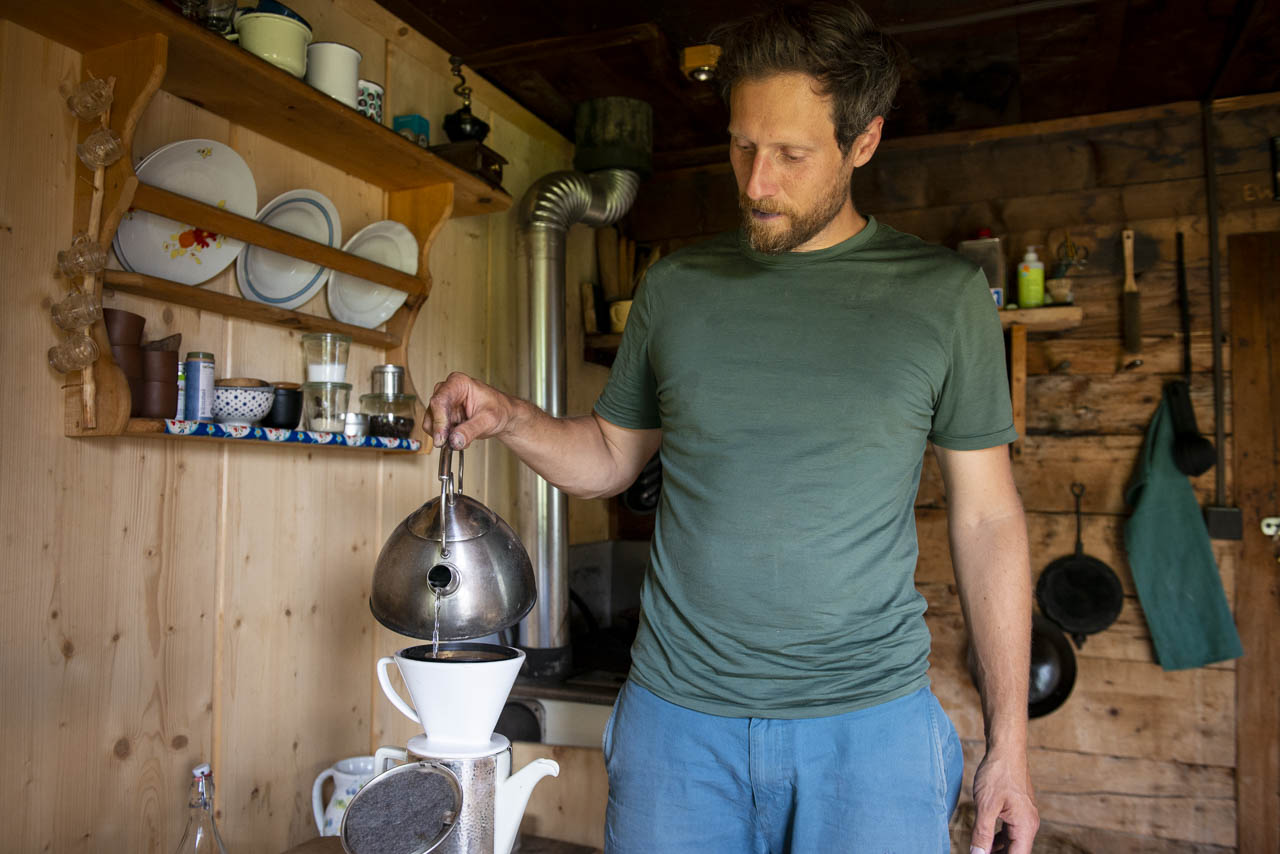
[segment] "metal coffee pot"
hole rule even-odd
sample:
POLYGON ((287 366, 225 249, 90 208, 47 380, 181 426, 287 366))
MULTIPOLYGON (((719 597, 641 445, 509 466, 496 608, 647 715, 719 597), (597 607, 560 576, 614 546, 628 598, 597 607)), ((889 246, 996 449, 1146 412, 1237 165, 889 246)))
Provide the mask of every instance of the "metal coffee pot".
POLYGON ((442 492, 403 520, 384 545, 376 563, 369 606, 377 620, 392 631, 421 639, 431 639, 437 627, 439 641, 480 638, 514 625, 530 611, 536 600, 534 572, 527 552, 511 527, 484 504, 462 493, 463 453, 459 451, 456 478, 452 466, 452 448, 441 448, 439 471, 442 492))

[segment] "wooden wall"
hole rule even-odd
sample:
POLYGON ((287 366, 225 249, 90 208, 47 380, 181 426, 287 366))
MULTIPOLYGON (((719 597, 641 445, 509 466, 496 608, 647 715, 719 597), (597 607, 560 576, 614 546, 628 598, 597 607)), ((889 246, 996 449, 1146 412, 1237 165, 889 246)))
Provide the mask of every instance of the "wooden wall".
MULTIPOLYGON (((82 73, 78 53, 0 20, 0 347, 5 366, 0 403, 10 417, 0 440, 2 576, 0 682, 4 683, 0 799, 14 807, 3 850, 171 852, 185 823, 189 770, 202 760, 213 763, 222 833, 231 851, 274 853, 315 835, 310 802, 311 780, 334 760, 403 740, 412 730, 380 694, 373 663, 406 643, 375 624, 366 606, 373 563, 385 535, 433 490, 435 455, 408 457, 137 439, 67 439, 61 434, 62 378, 46 367, 44 351, 57 340, 47 308, 66 291, 54 274, 54 256, 70 239, 75 127, 58 91, 82 73)), ((515 212, 453 220, 444 227, 430 260, 435 285, 415 331, 410 367, 421 391, 457 368, 514 389, 525 361, 519 352, 525 298, 515 257, 515 212)), ((456 105, 446 55, 369 0, 293 0, 321 38, 355 44, 364 54, 362 76, 387 84, 387 116, 411 110, 431 117, 434 143, 444 141, 438 122, 456 105)), ((255 173, 260 205, 289 188, 312 187, 334 199, 347 237, 386 214, 383 192, 161 92, 143 120, 137 150, 196 135, 224 141, 242 154, 255 173)), ((219 374, 298 380, 302 369, 297 337, 280 329, 111 294, 105 302, 146 315, 148 339, 181 331, 184 348, 214 351, 219 374)), ((508 158, 505 187, 517 200, 536 176, 571 165, 572 146, 484 82, 475 78, 474 110, 494 127, 487 143, 508 158)), ((514 460, 497 445, 469 451, 468 489, 509 519, 515 519, 514 460)), ((350 368, 359 394, 381 352, 354 346, 350 368)), ((230 269, 205 287, 237 294, 230 269)), ((320 296, 303 310, 326 313, 320 296)))
MULTIPOLYGON (((1175 233, 1185 234, 1192 321, 1192 393, 1200 429, 1213 437, 1208 244, 1198 107, 1184 103, 1165 109, 963 135, 887 140, 869 166, 854 175, 854 190, 859 209, 927 240, 951 246, 985 225, 1007 241, 1010 271, 1027 244, 1041 244, 1050 257, 1067 234, 1091 251, 1088 267, 1071 277, 1076 303, 1084 307, 1085 323, 1067 334, 1031 337, 1028 350, 1027 435, 1015 453, 1015 474, 1028 515, 1033 573, 1074 548, 1073 479, 1085 483, 1083 549, 1114 567, 1126 588, 1125 607, 1115 627, 1092 638, 1078 654, 1079 674, 1073 695, 1059 711, 1030 723, 1031 761, 1045 827, 1038 851, 1223 853, 1236 846, 1234 663, 1168 674, 1157 666, 1123 549, 1124 491, 1164 382, 1182 372, 1175 275, 1175 233), (1121 350, 1120 308, 1123 271, 1119 232, 1126 227, 1135 229, 1144 339, 1140 364, 1121 350)), ((944 493, 930 454, 917 501, 920 556, 916 582, 929 601, 934 688, 956 724, 967 750, 966 800, 982 745, 981 709, 965 668, 966 638, 947 548, 944 493)), ((1267 140, 1280 133, 1280 107, 1273 96, 1219 103, 1216 112, 1224 296, 1229 296, 1225 235, 1280 228, 1280 207, 1271 198, 1267 140)), ((625 231, 634 239, 673 248, 737 225, 736 191, 726 162, 660 173, 644 184, 625 231)), ((1229 599, 1237 569, 1235 544, 1218 542, 1214 546, 1229 599)), ((1212 503, 1214 472, 1193 481, 1201 503, 1212 503)), ((1228 469, 1231 449, 1229 400, 1226 413, 1228 469)), ((956 822, 972 818, 966 806, 956 822)))

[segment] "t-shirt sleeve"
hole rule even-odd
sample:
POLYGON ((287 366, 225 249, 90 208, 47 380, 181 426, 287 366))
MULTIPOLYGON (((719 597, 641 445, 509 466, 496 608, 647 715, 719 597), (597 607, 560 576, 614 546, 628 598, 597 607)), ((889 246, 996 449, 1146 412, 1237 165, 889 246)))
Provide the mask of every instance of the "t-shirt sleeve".
POLYGON ((594 411, 609 422, 628 429, 652 429, 661 427, 656 380, 649 358, 649 346, 654 319, 655 285, 652 280, 658 268, 654 267, 638 288, 606 386, 594 405, 594 411))
POLYGON ((978 270, 965 284, 959 297, 952 329, 951 362, 935 407, 930 442, 952 450, 976 450, 1009 443, 1018 438, 1013 423, 1001 323, 984 275, 978 270))

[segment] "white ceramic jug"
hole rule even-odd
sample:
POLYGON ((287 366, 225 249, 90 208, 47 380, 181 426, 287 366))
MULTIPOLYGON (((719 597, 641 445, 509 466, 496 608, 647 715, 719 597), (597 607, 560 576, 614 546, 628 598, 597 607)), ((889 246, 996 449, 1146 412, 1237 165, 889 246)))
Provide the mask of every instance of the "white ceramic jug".
POLYGON ((317 776, 313 786, 313 810, 318 832, 323 836, 337 836, 349 800, 376 775, 374 756, 359 756, 340 760, 317 776), (322 798, 323 783, 330 778, 334 781, 334 792, 326 808, 322 798))

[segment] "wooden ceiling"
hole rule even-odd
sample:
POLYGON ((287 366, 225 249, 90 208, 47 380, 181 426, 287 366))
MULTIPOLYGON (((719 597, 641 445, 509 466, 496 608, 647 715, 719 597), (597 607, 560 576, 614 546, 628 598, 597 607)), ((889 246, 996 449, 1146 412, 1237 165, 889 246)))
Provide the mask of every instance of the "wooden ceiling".
MULTIPOLYGON (((898 137, 1037 121, 1213 97, 1217 98, 1280 90, 1280 0, 864 0, 864 8, 902 43, 911 62, 885 134, 898 137)), ((679 69, 680 49, 705 42, 712 26, 766 6, 764 0, 400 0, 378 0, 384 6, 471 67, 572 140, 574 105, 593 96, 623 95, 647 100, 655 109, 655 166, 696 160, 696 150, 724 144, 727 114, 714 84, 688 81, 679 69)))

